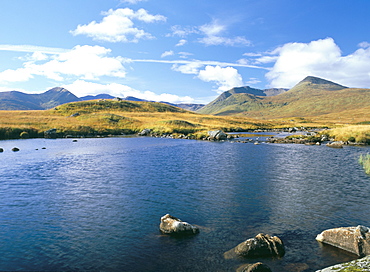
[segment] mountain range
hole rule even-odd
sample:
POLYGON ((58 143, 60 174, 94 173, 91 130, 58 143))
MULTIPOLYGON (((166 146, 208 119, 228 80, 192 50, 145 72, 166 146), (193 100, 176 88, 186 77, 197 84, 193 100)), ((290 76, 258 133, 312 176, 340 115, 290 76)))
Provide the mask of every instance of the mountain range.
POLYGON ((357 114, 365 114, 370 112, 370 89, 358 88, 350 88, 318 77, 308 76, 292 88, 288 90, 281 89, 279 92, 271 93, 267 96, 266 92, 247 87, 239 88, 234 88, 222 94, 216 99, 197 111, 198 113, 220 115, 235 115, 266 119, 271 118, 306 117, 310 117, 324 116, 334 114, 340 118, 340 114, 348 116, 357 114))
MULTIPOLYGON (((333 117, 335 118, 343 116, 350 118, 354 116, 366 118, 370 112, 370 89, 358 88, 350 88, 318 77, 308 76, 300 82, 290 89, 277 88, 260 90, 246 86, 244 87, 237 87, 223 93, 213 101, 206 105, 198 104, 174 104, 161 102, 187 110, 203 114, 222 115, 232 115, 266 119, 298 117, 333 117)), ((26 94, 18 91, 4 92, 0 92, 0 110, 40 110, 49 109, 65 103, 98 99, 113 99, 114 97, 108 94, 101 94, 94 96, 85 96, 80 98, 63 88, 57 87, 40 94, 26 94)), ((142 101, 153 102, 129 96, 122 100, 135 101, 142 101)))
MULTIPOLYGON (((82 97, 78 97, 66 89, 59 87, 55 87, 43 93, 37 94, 28 94, 18 91, 0 92, 0 110, 43 110, 53 108, 59 105, 72 102, 92 100, 99 99, 112 99, 116 97, 106 94, 99 94, 94 96, 90 95, 82 97)), ((185 109, 191 111, 195 111, 199 109, 205 105, 201 104, 174 104, 165 102, 161 102, 167 104, 185 109)), ((134 101, 141 101, 152 102, 145 100, 129 96, 121 99, 123 100, 134 101)))

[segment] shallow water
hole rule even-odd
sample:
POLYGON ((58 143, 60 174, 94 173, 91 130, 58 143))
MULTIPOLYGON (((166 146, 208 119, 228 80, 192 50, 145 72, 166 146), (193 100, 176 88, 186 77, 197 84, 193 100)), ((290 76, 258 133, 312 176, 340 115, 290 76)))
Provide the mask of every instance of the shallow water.
POLYGON ((324 229, 345 226, 370 225, 370 197, 370 176, 366 175, 358 162, 358 155, 370 152, 369 148, 349 147, 334 149, 324 146, 224 143, 142 137, 130 138, 78 139, 77 143, 69 139, 46 140, 40 139, 1 141, 0 145, 5 151, 0 154, 1 167, 0 176, 0 270, 178 271, 233 271, 243 263, 265 262, 274 272, 293 271, 313 271, 336 263, 353 260, 356 256, 315 241, 315 236, 324 229), (279 236, 285 242, 286 254, 283 258, 245 259, 224 259, 223 254, 241 242, 261 232, 279 236), (175 238, 161 235, 159 229, 160 217, 167 213, 200 227, 201 233, 195 237, 175 238), (9 151, 15 146, 20 147, 20 152, 9 151))

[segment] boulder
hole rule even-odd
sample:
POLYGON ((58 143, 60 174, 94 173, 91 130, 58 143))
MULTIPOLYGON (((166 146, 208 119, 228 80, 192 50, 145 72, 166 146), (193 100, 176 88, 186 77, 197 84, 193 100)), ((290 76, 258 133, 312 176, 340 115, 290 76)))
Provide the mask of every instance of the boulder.
POLYGON ((216 130, 214 131, 208 131, 208 135, 210 140, 224 140, 228 138, 226 137, 228 137, 226 133, 225 133, 221 130, 216 130))
POLYGON ((0 148, 0 152, 4 152, 4 149, 2 148, 0 148))
POLYGON ((266 265, 260 262, 257 263, 244 265, 240 267, 235 271, 239 272, 272 272, 270 268, 266 265))
POLYGON ((12 150, 14 152, 16 152, 20 150, 19 148, 15 147, 13 147, 12 150))
POLYGON ((53 139, 57 138, 57 129, 55 128, 51 129, 50 129, 44 132, 44 136, 45 138, 49 138, 53 139))
POLYGON ((196 227, 186 222, 184 222, 177 218, 168 214, 167 214, 160 218, 162 219, 161 220, 160 227, 160 231, 165 234, 180 235, 191 235, 199 233, 199 229, 196 227))
POLYGON ((235 255, 243 257, 280 257, 284 256, 285 252, 285 248, 283 243, 281 239, 276 236, 271 237, 270 235, 261 233, 252 238, 247 240, 241 243, 234 248, 229 251, 225 253, 225 258, 229 258, 235 255))
POLYGON ((370 254, 370 235, 369 228, 360 225, 356 227, 345 227, 330 229, 324 231, 318 235, 317 234, 316 240, 320 242, 325 243, 337 247, 355 254, 361 257, 363 257, 370 254))
POLYGON ((137 134, 140 136, 146 136, 150 135, 151 129, 143 129, 142 131, 137 134))

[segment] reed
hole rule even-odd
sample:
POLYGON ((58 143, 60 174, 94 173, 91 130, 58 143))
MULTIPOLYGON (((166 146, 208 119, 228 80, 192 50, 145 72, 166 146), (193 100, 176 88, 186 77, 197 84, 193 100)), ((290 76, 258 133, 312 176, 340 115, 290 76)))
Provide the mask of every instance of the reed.
POLYGON ((359 162, 363 167, 366 173, 370 175, 370 153, 366 154, 364 154, 360 155, 359 160, 359 162))

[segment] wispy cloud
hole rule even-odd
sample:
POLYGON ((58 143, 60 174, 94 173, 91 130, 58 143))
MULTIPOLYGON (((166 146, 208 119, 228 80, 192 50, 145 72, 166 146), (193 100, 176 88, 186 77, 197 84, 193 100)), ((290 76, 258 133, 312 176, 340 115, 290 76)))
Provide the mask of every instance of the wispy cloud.
POLYGON ((174 53, 171 49, 170 51, 165 51, 165 52, 161 54, 161 58, 164 58, 165 57, 174 55, 174 53))
POLYGON ((140 2, 144 2, 148 0, 120 0, 120 3, 129 4, 136 4, 140 2))
POLYGON ((4 44, 0 44, 0 51, 4 51, 23 52, 27 52, 31 53, 38 52, 46 54, 56 54, 65 53, 69 51, 69 49, 58 48, 48 47, 29 45, 16 45, 4 44))
POLYGON ((154 15, 150 14, 144 9, 140 9, 137 11, 127 8, 115 10, 111 9, 107 12, 101 14, 105 16, 100 23, 93 21, 85 25, 78 25, 76 29, 69 32, 73 35, 85 35, 94 39, 95 40, 113 42, 131 42, 136 43, 142 39, 152 39, 155 37, 147 32, 134 26, 134 20, 141 21, 147 23, 152 23, 160 21, 166 21, 166 17, 161 15, 154 15))
MULTIPOLYGON (((253 43, 242 36, 230 37, 226 37, 226 33, 229 27, 228 25, 220 23, 218 20, 214 20, 210 23, 199 26, 195 26, 191 27, 188 26, 184 27, 178 25, 171 27, 172 33, 166 36, 179 36, 177 37, 185 38, 190 35, 195 34, 203 37, 198 38, 198 43, 199 42, 207 46, 223 45, 228 46, 251 46, 253 43)), ((187 41, 184 39, 182 39, 178 44, 183 46, 183 41, 187 41)))

